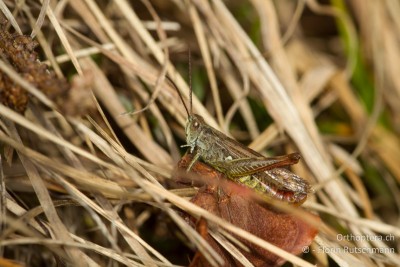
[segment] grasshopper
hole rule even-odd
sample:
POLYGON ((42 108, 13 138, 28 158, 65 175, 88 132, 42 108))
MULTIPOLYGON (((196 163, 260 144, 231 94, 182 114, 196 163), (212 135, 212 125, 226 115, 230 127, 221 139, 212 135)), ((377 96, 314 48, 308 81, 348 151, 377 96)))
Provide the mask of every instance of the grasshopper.
POLYGON ((275 157, 266 157, 231 138, 207 124, 201 116, 192 112, 192 89, 190 85, 190 113, 180 92, 174 84, 187 113, 188 117, 185 128, 186 138, 187 144, 182 147, 189 147, 189 152, 195 154, 187 169, 188 173, 196 161, 200 159, 217 170, 225 174, 227 178, 237 183, 253 189, 257 192, 288 203, 298 205, 304 202, 311 191, 311 186, 307 181, 295 174, 289 171, 286 167, 297 163, 301 157, 299 153, 293 153, 286 155, 275 157))

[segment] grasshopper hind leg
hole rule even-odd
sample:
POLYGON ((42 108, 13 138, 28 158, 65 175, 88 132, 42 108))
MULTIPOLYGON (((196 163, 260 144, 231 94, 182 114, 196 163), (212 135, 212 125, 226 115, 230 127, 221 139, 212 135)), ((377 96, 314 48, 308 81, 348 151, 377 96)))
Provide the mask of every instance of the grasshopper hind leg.
POLYGON ((240 183, 252 189, 255 189, 260 183, 260 181, 254 177, 250 176, 245 176, 238 179, 236 180, 240 183))
POLYGON ((239 183, 254 190, 260 194, 268 196, 272 198, 292 204, 297 205, 302 204, 306 200, 308 195, 308 191, 298 190, 291 190, 286 188, 272 180, 263 179, 263 177, 259 177, 254 175, 245 176, 235 180, 239 183))

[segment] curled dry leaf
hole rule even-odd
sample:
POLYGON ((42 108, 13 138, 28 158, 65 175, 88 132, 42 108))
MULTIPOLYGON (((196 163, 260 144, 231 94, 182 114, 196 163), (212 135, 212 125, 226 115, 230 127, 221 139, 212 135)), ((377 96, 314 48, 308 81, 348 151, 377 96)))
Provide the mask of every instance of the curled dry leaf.
MULTIPOLYGON (((310 225, 293 215, 281 212, 276 209, 258 201, 256 199, 252 190, 229 181, 225 179, 223 174, 205 164, 200 162, 196 162, 191 169, 192 178, 198 177, 206 183, 192 199, 191 201, 197 205, 256 236, 257 236, 274 245, 291 253, 297 255, 301 254, 304 247, 309 246, 318 232, 316 228, 310 225)), ((231 233, 236 238, 249 248, 249 252, 240 249, 241 253, 255 266, 280 266, 285 263, 285 259, 279 257, 271 252, 260 247, 231 233)), ((204 235, 204 230, 200 232, 206 240, 224 260, 226 266, 241 266, 237 260, 235 259, 208 234, 204 235)), ((178 164, 175 177, 179 183, 186 182, 180 174, 185 171, 191 160, 191 156, 187 153, 178 164)), ((202 257, 197 254, 192 262, 191 266, 209 266, 209 263, 202 257)), ((197 223, 194 218, 188 217, 190 223, 194 228, 197 223)), ((319 217, 314 214, 315 220, 319 221, 319 217)))

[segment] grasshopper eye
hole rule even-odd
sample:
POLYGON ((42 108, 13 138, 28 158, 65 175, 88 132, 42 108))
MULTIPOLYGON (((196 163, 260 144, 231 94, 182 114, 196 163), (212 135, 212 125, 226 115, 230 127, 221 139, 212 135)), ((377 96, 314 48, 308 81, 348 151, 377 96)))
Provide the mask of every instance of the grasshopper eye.
POLYGON ((196 128, 200 127, 199 126, 199 123, 197 121, 193 123, 193 127, 196 128))

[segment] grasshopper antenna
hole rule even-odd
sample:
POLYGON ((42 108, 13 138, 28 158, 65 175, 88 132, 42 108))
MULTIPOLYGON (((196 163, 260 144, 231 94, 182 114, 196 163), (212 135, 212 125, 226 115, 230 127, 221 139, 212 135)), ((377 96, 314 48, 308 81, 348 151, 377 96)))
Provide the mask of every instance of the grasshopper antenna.
POLYGON ((189 97, 190 111, 190 115, 194 114, 193 113, 192 108, 192 93, 193 95, 192 81, 191 64, 191 51, 189 46, 188 53, 189 70, 189 88, 190 92, 189 97))
POLYGON ((190 89, 189 98, 189 110, 188 107, 186 105, 182 95, 180 91, 175 83, 170 77, 166 76, 167 80, 171 83, 177 92, 181 101, 183 104, 189 118, 192 114, 192 93, 193 91, 192 86, 191 67, 191 51, 189 47, 188 57, 189 63, 189 91, 190 89))
POLYGON ((181 101, 182 102, 185 109, 188 115, 189 117, 190 115, 189 111, 186 105, 182 95, 180 91, 175 83, 170 77, 166 76, 167 80, 171 83, 177 92, 181 101))

